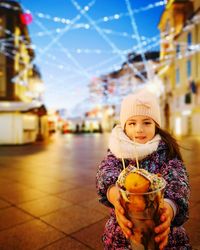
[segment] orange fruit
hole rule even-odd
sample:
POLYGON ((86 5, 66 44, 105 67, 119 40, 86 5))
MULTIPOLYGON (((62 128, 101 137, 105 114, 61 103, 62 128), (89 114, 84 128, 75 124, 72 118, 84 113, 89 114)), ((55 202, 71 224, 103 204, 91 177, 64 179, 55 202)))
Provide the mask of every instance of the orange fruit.
POLYGON ((150 181, 143 176, 137 173, 131 172, 133 173, 128 174, 128 175, 125 180, 125 187, 127 191, 134 193, 143 193, 148 192, 149 187, 150 185, 150 181))

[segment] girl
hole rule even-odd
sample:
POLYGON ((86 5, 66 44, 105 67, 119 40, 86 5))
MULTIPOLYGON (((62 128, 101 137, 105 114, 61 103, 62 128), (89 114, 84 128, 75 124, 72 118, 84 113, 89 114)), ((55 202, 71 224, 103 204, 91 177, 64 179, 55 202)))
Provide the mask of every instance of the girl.
POLYGON ((120 202, 120 196, 118 188, 115 184, 119 175, 123 168, 122 159, 124 159, 126 167, 130 164, 136 166, 136 155, 139 160, 139 166, 155 174, 160 173, 166 182, 166 186, 164 194, 164 208, 160 218, 161 223, 155 229, 155 240, 158 244, 160 249, 171 249, 182 250, 191 249, 188 237, 182 225, 188 218, 188 206, 189 190, 188 177, 177 142, 170 134, 161 128, 161 119, 159 103, 155 95, 143 89, 135 94, 128 95, 122 102, 120 113, 120 124, 113 128, 110 138, 109 147, 107 157, 103 160, 98 169, 96 179, 97 192, 100 197, 100 202, 111 208, 110 217, 105 226, 103 237, 104 250, 126 250, 131 249, 129 239, 134 231, 134 225, 125 216, 125 212, 120 202))

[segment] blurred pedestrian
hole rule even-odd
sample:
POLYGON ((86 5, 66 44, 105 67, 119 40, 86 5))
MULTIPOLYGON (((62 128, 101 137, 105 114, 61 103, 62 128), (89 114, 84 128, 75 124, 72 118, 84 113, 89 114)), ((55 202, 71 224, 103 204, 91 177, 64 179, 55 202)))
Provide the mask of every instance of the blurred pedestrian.
POLYGON ((160 249, 177 249, 175 250, 191 249, 188 237, 183 226, 188 218, 188 208, 189 190, 188 175, 176 140, 166 131, 161 128, 161 122, 160 107, 157 98, 150 91, 142 90, 124 98, 121 105, 120 118, 120 125, 115 126, 112 131, 110 138, 109 147, 107 155, 98 168, 96 178, 97 191, 100 198, 100 202, 111 208, 110 216, 105 226, 103 237, 104 250, 123 250, 132 249, 129 240, 134 233, 134 225, 125 215, 125 211, 120 201, 120 195, 118 187, 115 185, 119 175, 123 168, 122 160, 124 159, 125 167, 132 165, 136 165, 136 154, 139 160, 139 167, 148 170, 150 173, 161 174, 166 182, 166 187, 164 193, 164 208, 160 216, 160 224, 155 227, 155 241, 159 246, 160 249), (137 149, 137 154, 133 151, 137 149))

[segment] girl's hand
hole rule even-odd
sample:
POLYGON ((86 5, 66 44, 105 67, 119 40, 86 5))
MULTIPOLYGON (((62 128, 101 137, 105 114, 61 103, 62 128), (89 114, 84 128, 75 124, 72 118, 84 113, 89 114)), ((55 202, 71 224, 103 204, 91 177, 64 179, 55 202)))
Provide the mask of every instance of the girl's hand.
POLYGON ((166 202, 164 202, 164 207, 162 213, 160 217, 161 224, 155 228, 156 235, 155 240, 159 245, 159 248, 162 249, 167 245, 168 241, 168 235, 170 231, 171 219, 172 221, 173 215, 173 210, 171 206, 166 202))
POLYGON ((129 238, 131 235, 132 222, 127 219, 124 214, 125 213, 124 209, 121 204, 120 201, 121 197, 119 191, 119 190, 116 186, 112 186, 108 191, 107 196, 109 201, 112 203, 115 208, 115 212, 117 221, 123 232, 126 238, 129 238))

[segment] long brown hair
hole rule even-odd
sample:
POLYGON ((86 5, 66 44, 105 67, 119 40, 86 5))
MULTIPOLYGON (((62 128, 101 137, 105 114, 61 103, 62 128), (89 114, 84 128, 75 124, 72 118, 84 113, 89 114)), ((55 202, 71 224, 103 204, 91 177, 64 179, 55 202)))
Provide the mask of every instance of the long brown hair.
POLYGON ((175 157, 176 157, 181 160, 183 161, 183 159, 180 151, 180 147, 176 140, 170 133, 165 130, 164 130, 157 126, 157 123, 156 125, 156 133, 160 134, 161 137, 163 141, 167 144, 169 149, 168 156, 171 159, 175 157))

